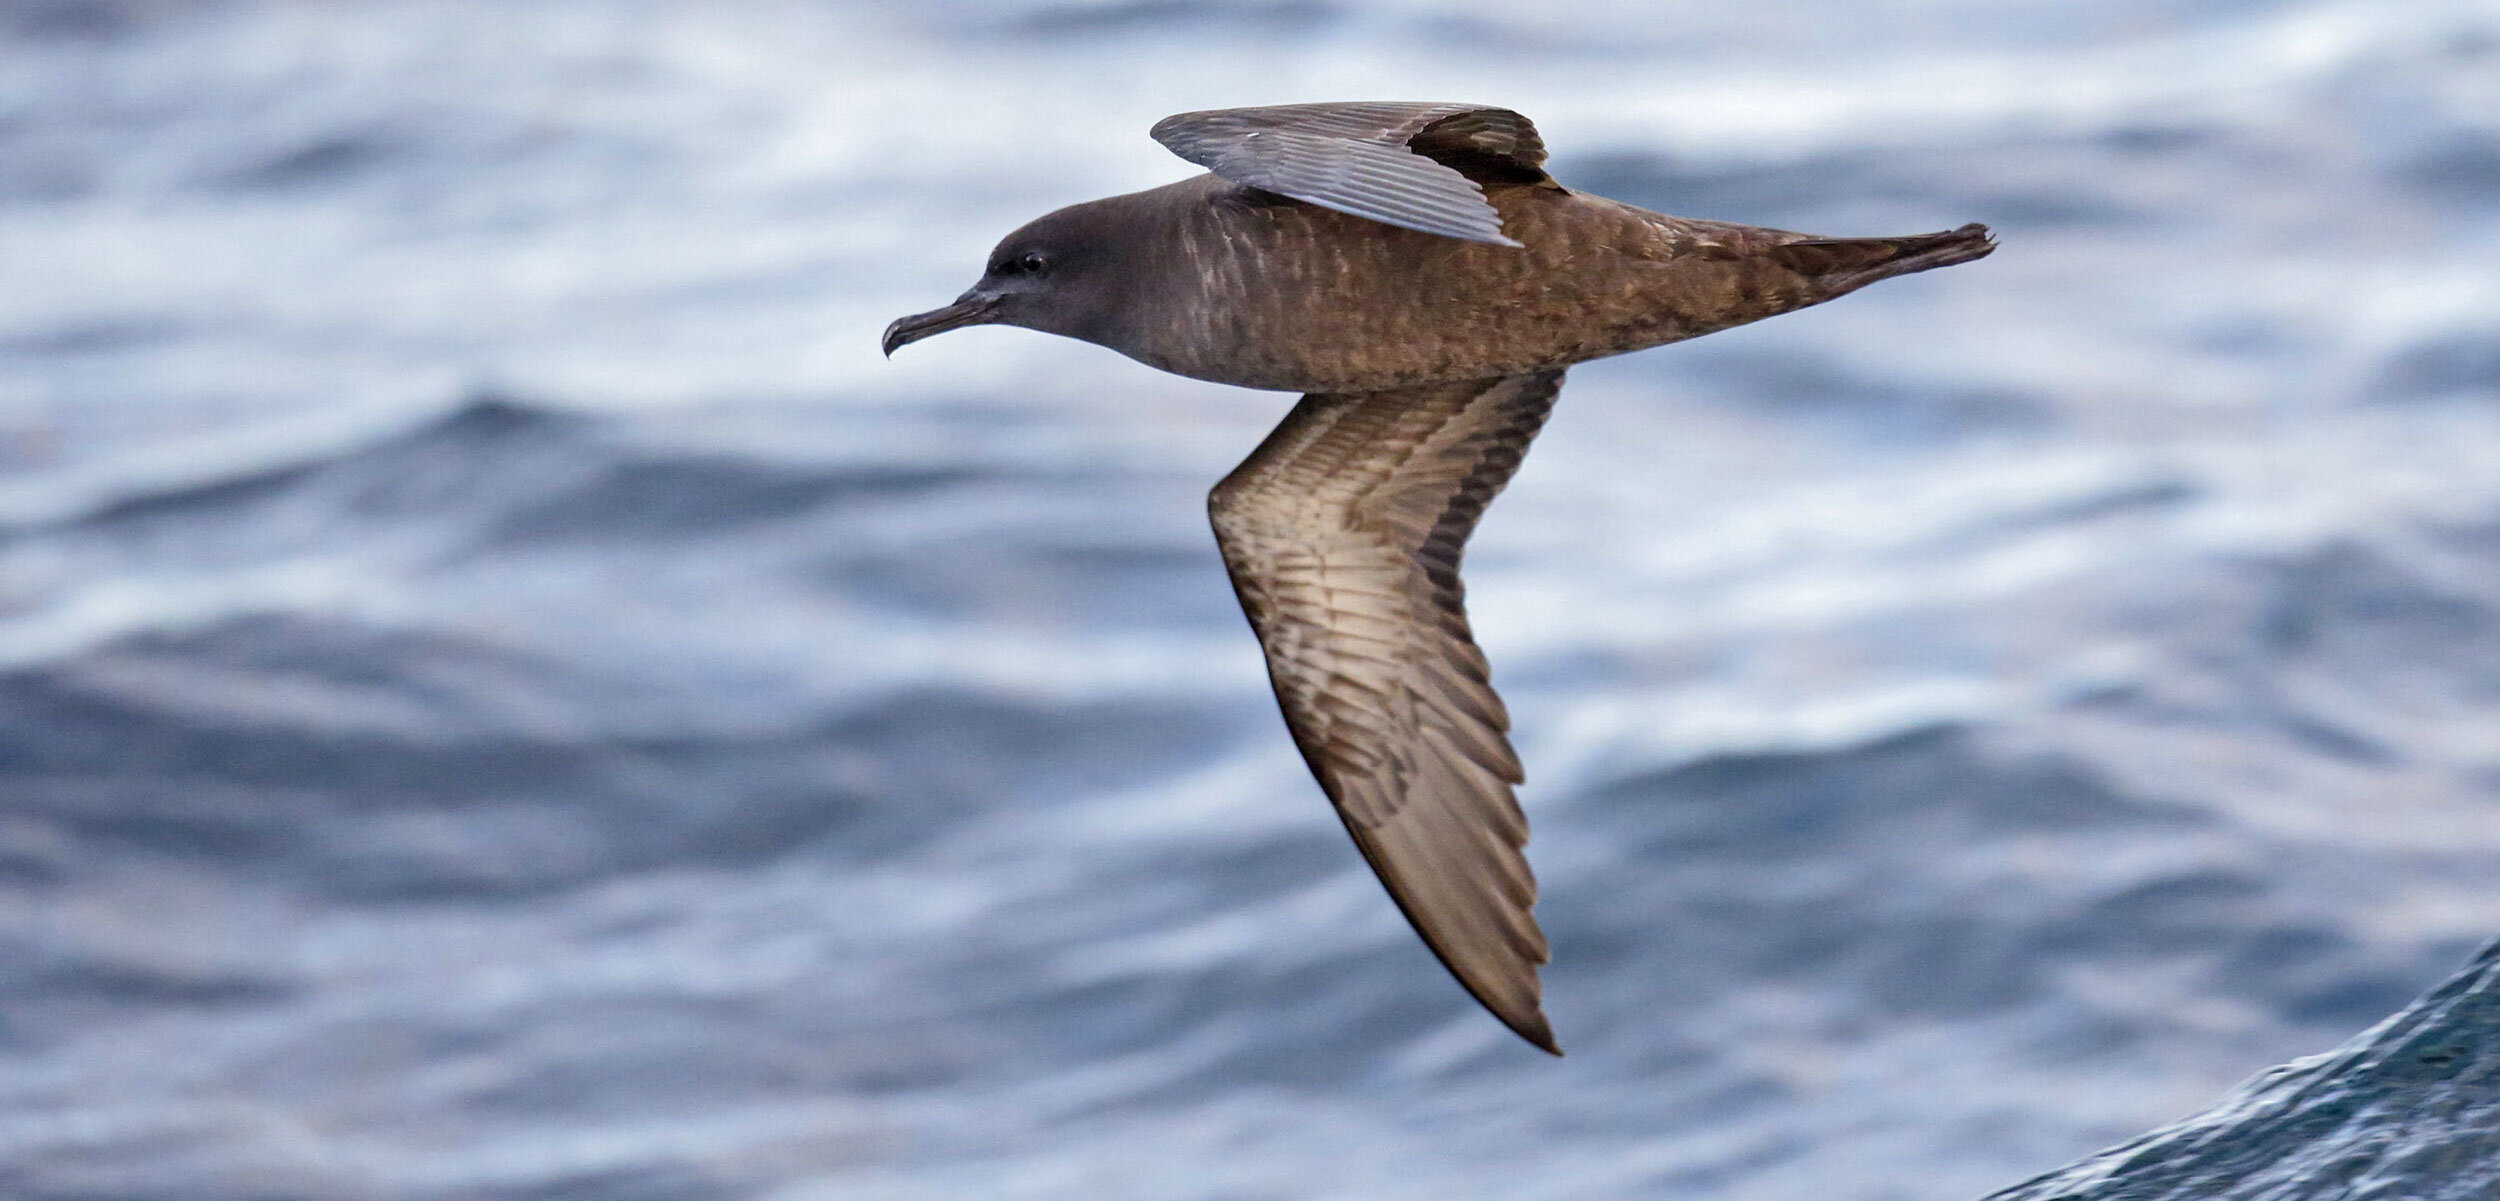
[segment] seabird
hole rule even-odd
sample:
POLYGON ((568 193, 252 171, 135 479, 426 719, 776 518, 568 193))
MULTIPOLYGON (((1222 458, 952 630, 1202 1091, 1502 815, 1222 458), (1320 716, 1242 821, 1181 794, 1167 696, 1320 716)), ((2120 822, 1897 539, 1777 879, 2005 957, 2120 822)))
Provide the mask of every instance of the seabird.
POLYGON ((1154 125, 1153 138, 1209 174, 1050 212, 1000 241, 980 281, 949 306, 897 320, 883 332, 883 351, 975 323, 1014 325, 1097 343, 1167 372, 1238 386, 1306 393, 1280 424, 1209 496, 1216 538, 1294 740, 1358 847, 1415 930, 1472 996, 1529 1043, 1561 1055, 1542 1005, 1538 970, 1550 953, 1532 912, 1538 890, 1523 853, 1528 825, 1512 790, 1524 777, 1463 607, 1463 545, 1543 423, 1570 364, 1703 335, 1824 301, 1888 277, 1970 261, 1994 249, 1984 225, 1903 237, 1838 239, 1663 215, 1561 186, 1546 173, 1543 141, 1526 117, 1504 108, 1448 103, 1329 103, 1180 113, 1154 125))

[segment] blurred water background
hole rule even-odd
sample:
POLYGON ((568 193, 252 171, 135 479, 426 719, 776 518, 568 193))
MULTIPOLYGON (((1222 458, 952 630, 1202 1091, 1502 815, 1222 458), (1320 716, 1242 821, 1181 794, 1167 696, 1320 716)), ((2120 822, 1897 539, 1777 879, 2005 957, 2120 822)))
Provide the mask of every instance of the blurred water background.
POLYGON ((0 10, 0 1194, 27 1201, 854 1198, 1968 1198, 2188 1112, 2269 1063, 2332 1046, 2439 980, 2500 924, 2500 18, 2488 0, 1753 1, 1748 3, 983 0, 978 3, 13 0, 0 10), (1144 131, 1179 109, 1336 98, 1457 99, 1515 106, 1541 123, 1563 182, 1673 213, 1853 236, 1993 224, 2000 253, 1749 328, 1583 368, 1471 556, 1472 611, 1520 727, 1563 1062, 1530 1051, 1465 1000, 1379 893, 1287 742, 1204 525, 1202 498, 1288 401, 1159 375, 1101 350, 1011 329, 966 331, 880 361, 877 330, 968 285, 992 239, 1050 207, 1187 175, 1144 131))

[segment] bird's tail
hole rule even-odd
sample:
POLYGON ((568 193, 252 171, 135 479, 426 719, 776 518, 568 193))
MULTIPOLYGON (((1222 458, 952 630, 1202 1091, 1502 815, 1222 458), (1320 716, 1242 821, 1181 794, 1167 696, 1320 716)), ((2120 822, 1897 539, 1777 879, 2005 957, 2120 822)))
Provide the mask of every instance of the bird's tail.
POLYGON ((1996 245, 1986 225, 1971 223, 1950 231, 1900 237, 1844 239, 1812 238, 1786 243, 1769 250, 1770 256, 1831 290, 1835 296, 1884 278, 1958 264, 1988 255, 1996 245))

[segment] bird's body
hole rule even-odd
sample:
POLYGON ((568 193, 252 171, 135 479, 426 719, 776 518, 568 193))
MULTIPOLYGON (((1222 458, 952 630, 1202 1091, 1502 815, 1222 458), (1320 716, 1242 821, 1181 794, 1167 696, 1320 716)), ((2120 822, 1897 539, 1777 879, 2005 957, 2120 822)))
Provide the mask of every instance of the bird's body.
POLYGON ((1521 851, 1528 831, 1511 788, 1522 779, 1504 711, 1467 623, 1458 571, 1464 542, 1542 424, 1569 364, 1702 335, 1834 298, 1881 278, 1979 258, 1994 247, 1982 226, 1897 238, 1836 239, 1659 214, 1561 187, 1543 172, 1543 143, 1523 116, 1467 104, 1339 104, 1185 113, 1157 124, 1154 136, 1212 173, 1055 211, 1002 240, 981 283, 949 307, 894 322, 885 349, 966 324, 1009 323, 1093 341, 1163 370, 1220 383, 1307 393, 1276 431, 1210 495, 1210 516, 1244 610, 1260 639, 1288 729, 1367 860, 1426 942, 1475 997, 1526 1039, 1559 1054, 1541 1009, 1536 971, 1548 948, 1531 915, 1537 889, 1521 851))
MULTIPOLYGON (((1151 190, 1080 204, 1043 220, 1068 227, 1118 231, 1106 248, 1123 257, 1132 318, 1091 332, 1089 339, 1168 372, 1242 387, 1305 392, 1372 391, 1461 378, 1487 378, 1556 367, 1695 337, 1827 300, 1896 270, 1861 278, 1828 259, 1876 259, 1908 239, 1863 239, 1855 256, 1829 249, 1847 244, 1769 229, 1672 217, 1545 183, 1494 184, 1484 195, 1519 246, 1499 246, 1406 229, 1288 199, 1207 173, 1151 190)), ((1979 241, 1960 232, 1926 237, 1979 241)))

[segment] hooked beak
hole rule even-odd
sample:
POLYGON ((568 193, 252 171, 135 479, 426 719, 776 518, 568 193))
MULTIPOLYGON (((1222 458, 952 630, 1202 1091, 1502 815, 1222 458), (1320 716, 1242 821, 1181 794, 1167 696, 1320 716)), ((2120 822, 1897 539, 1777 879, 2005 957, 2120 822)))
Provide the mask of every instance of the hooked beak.
POLYGON ((965 326, 989 322, 1001 299, 993 294, 985 294, 977 290, 968 291, 951 304, 939 309, 898 319, 885 329, 881 344, 883 352, 888 358, 900 347, 933 335, 965 326))

